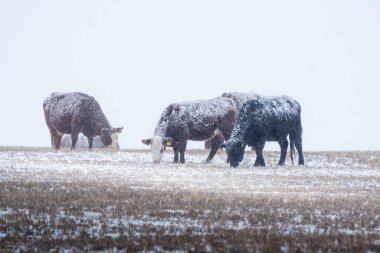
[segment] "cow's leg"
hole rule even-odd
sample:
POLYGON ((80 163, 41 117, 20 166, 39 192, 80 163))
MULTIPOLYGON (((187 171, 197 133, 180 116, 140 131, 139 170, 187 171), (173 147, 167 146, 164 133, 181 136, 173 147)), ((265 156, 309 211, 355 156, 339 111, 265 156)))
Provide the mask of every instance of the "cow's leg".
POLYGON ((52 132, 56 130, 49 129, 50 133, 51 141, 51 146, 54 150, 55 146, 55 134, 57 133, 52 132))
POLYGON ((265 141, 260 141, 255 144, 256 154, 256 160, 254 164, 255 167, 260 166, 261 166, 265 167, 265 163, 262 152, 263 152, 264 144, 265 146, 265 141))
POLYGON ((89 145, 89 149, 92 149, 93 145, 93 137, 91 136, 89 137, 87 137, 89 145))
POLYGON ((74 132, 72 129, 71 133, 71 137, 72 143, 71 149, 72 151, 75 147, 76 143, 78 139, 79 131, 74 130, 74 132))
POLYGON ((287 139, 285 138, 282 139, 278 141, 281 149, 281 153, 280 158, 278 165, 282 166, 283 164, 284 166, 287 152, 288 144, 289 144, 287 139))
POLYGON ((58 150, 60 147, 60 145, 59 144, 57 148, 56 146, 56 142, 57 144, 56 138, 58 134, 56 130, 50 122, 49 117, 47 112, 45 110, 44 116, 45 114, 45 121, 49 130, 51 139, 51 147, 58 150))
POLYGON ((51 129, 49 129, 50 133, 51 141, 51 146, 54 150, 55 147, 54 142, 55 137, 54 139, 54 134, 51 129))
POLYGON ((50 133, 51 141, 51 145, 53 149, 59 150, 60 148, 60 144, 63 134, 59 134, 57 130, 51 125, 47 119, 47 116, 45 112, 45 114, 46 122, 50 133))
POLYGON ((304 165, 304 160, 302 148, 302 139, 303 138, 299 137, 295 139, 294 144, 298 152, 299 160, 298 165, 304 165))
POLYGON ((300 119, 298 119, 293 127, 293 129, 290 133, 289 137, 291 141, 292 142, 293 142, 298 152, 298 157, 299 161, 298 164, 300 165, 304 165, 304 160, 302 148, 302 128, 300 119))
POLYGON ((174 159, 173 163, 178 163, 179 159, 179 149, 178 145, 174 145, 173 148, 174 155, 174 159))
POLYGON ((205 149, 211 149, 212 147, 212 145, 211 140, 206 140, 205 143, 205 149))
POLYGON ((55 147, 58 151, 60 148, 61 142, 63 135, 58 134, 55 138, 55 147))
POLYGON ((58 132, 54 129, 50 129, 51 140, 52 146, 54 149, 58 150, 60 149, 60 145, 62 138, 63 135, 58 134, 58 132))
POLYGON ((226 141, 230 139, 232 131, 236 123, 236 111, 231 109, 230 109, 224 117, 222 122, 220 123, 219 128, 222 133, 224 138, 226 141))
POLYGON ((210 140, 211 146, 211 150, 209 155, 206 160, 206 162, 211 162, 211 161, 215 155, 218 150, 221 143, 223 143, 223 139, 224 139, 222 135, 221 134, 217 134, 210 140))
POLYGON ((185 141, 184 142, 179 144, 180 160, 179 162, 181 163, 185 163, 185 153, 187 144, 187 140, 185 141))

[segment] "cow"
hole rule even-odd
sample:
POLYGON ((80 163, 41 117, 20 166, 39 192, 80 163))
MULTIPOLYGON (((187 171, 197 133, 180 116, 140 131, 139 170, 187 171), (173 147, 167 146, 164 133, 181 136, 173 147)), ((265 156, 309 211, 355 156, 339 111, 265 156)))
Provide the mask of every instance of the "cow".
POLYGON ((143 143, 151 146, 153 163, 161 163, 163 154, 166 147, 172 147, 174 152, 174 163, 185 163, 185 153, 188 140, 199 141, 211 140, 212 148, 205 162, 209 162, 212 160, 224 139, 229 139, 236 120, 236 106, 233 100, 226 98, 219 97, 207 100, 201 100, 189 102, 173 103, 166 107, 163 112, 156 127, 152 138, 142 140, 143 143), (180 153, 180 159, 178 156, 180 153))
POLYGON ((236 125, 233 130, 230 139, 220 146, 225 149, 228 156, 228 161, 232 167, 237 167, 243 158, 246 145, 253 147, 256 151, 256 160, 253 166, 265 166, 265 163, 262 152, 266 141, 276 141, 280 144, 281 152, 279 165, 284 165, 288 146, 287 136, 289 135, 290 145, 290 154, 293 165, 294 144, 298 152, 298 165, 304 165, 304 159, 302 149, 302 136, 301 113, 301 108, 298 102, 287 96, 269 97, 260 96, 245 103, 240 110, 238 119, 236 125))
POLYGON ((87 137, 90 150, 93 145, 93 139, 95 136, 99 136, 102 143, 107 147, 112 147, 116 148, 118 135, 122 131, 123 127, 117 128, 112 127, 105 116, 99 104, 93 97, 83 93, 78 92, 60 93, 55 92, 44 100, 43 105, 46 123, 49 129, 51 138, 51 144, 53 148, 59 150, 63 134, 70 134, 72 142, 71 149, 74 149, 77 141, 79 133, 81 133, 87 137))
MULTIPOLYGON (((257 97, 258 95, 254 93, 233 92, 232 92, 222 93, 221 97, 225 97, 234 100, 236 107, 236 119, 238 116, 238 114, 242 105, 246 102, 257 97)), ((210 149, 211 148, 211 144, 210 140, 207 140, 205 143, 205 147, 206 149, 210 149)))

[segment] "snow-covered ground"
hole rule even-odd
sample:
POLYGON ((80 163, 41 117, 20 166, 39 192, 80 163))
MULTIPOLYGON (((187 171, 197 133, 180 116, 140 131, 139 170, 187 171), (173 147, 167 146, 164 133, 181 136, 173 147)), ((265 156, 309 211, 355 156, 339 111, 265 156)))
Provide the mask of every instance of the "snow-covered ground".
POLYGON ((0 248, 15 250, 32 249, 46 250, 50 249, 74 251, 79 250, 119 250, 124 249, 148 251, 250 251, 264 252, 275 251, 292 252, 296 250, 321 252, 341 250, 368 252, 380 252, 380 152, 305 152, 306 167, 292 166, 288 158, 287 166, 278 167, 279 152, 266 152, 264 156, 268 166, 264 168, 253 168, 255 153, 247 151, 243 162, 238 168, 230 168, 226 162, 226 156, 222 150, 215 157, 213 163, 204 163, 208 150, 190 150, 186 152, 186 164, 172 164, 173 155, 170 149, 165 153, 163 164, 152 164, 150 150, 125 150, 115 151, 101 150, 89 151, 85 149, 75 151, 63 150, 58 152, 48 149, 26 148, 5 148, 0 148, 0 242, 0 248))

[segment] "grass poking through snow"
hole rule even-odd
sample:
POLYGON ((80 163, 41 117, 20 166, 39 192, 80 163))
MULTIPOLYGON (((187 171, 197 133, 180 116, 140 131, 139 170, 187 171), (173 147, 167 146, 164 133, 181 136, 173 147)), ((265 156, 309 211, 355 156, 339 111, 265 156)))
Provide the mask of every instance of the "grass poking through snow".
POLYGON ((6 250, 67 251, 99 250, 162 251, 295 252, 380 252, 380 152, 305 152, 306 167, 293 166, 277 167, 279 152, 265 152, 267 168, 253 168, 254 152, 247 152, 244 162, 236 169, 231 168, 225 163, 226 155, 220 151, 211 164, 204 163, 208 151, 198 150, 188 150, 186 164, 172 164, 172 152, 165 153, 163 164, 152 165, 149 150, 124 150, 116 152, 79 150, 73 152, 66 150, 55 152, 49 149, 29 148, 11 148, 1 147, 0 153, 0 249, 6 250))

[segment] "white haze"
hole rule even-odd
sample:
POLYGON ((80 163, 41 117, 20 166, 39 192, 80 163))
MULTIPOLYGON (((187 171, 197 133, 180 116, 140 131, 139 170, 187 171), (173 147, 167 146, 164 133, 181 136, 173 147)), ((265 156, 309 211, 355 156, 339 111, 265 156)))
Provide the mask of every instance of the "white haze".
MULTIPOLYGON (((95 97, 112 125, 116 127, 124 126, 123 133, 119 135, 120 148, 149 148, 141 143, 141 139, 152 137, 155 126, 163 109, 170 103, 175 102, 211 98, 229 91, 253 91, 266 95, 289 95, 299 101, 302 107, 304 150, 335 150, 378 149, 380 123, 377 98, 380 91, 380 1, 280 1, 98 1, 94 0, 72 1, 40 1, 0 0, 0 145, 50 146, 50 136, 44 120, 42 105, 43 99, 55 91, 82 91, 95 97)), ((190 147, 201 147, 202 143, 191 143, 190 147)), ((269 148, 278 149, 273 143, 269 148)))

